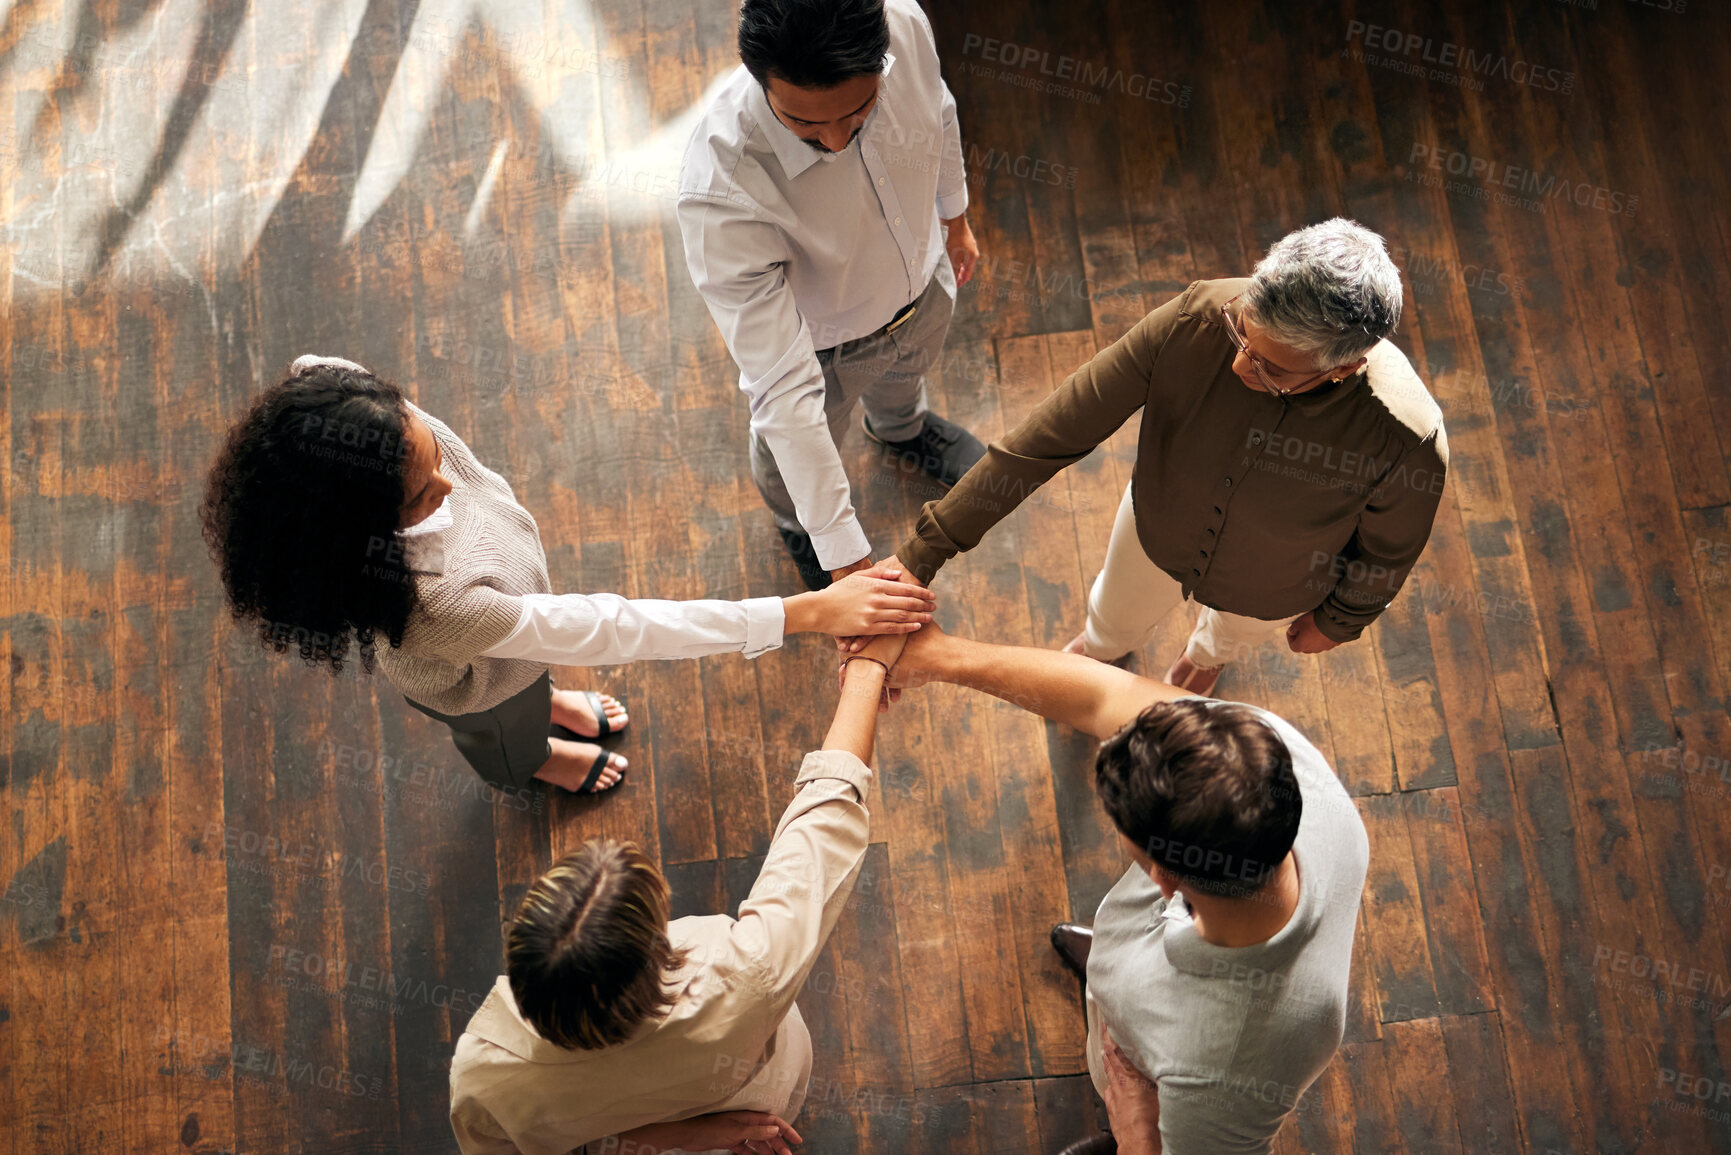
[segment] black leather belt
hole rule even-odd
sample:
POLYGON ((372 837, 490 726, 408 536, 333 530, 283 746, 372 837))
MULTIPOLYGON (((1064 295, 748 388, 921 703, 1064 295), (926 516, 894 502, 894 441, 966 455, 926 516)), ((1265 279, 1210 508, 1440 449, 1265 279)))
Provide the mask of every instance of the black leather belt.
POLYGON ((886 334, 893 332, 913 316, 917 309, 918 299, 908 304, 898 311, 879 333, 886 334))
MULTIPOLYGON (((891 333, 912 318, 917 310, 919 299, 914 300, 897 311, 886 325, 877 330, 841 344, 848 345, 861 341, 871 340, 891 333)), ((841 348, 840 344, 833 348, 841 348)), ((823 353, 828 350, 818 350, 823 353)))

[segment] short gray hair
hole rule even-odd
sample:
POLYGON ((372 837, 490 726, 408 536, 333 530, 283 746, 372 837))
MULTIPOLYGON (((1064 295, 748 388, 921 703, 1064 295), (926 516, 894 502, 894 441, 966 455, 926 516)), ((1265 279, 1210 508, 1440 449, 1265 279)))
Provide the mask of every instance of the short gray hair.
POLYGON ((1275 243, 1255 268, 1252 283, 1245 295, 1245 309, 1276 341, 1314 356, 1320 369, 1356 360, 1397 328, 1403 305, 1400 277, 1381 236, 1353 221, 1339 217, 1294 231, 1275 243))

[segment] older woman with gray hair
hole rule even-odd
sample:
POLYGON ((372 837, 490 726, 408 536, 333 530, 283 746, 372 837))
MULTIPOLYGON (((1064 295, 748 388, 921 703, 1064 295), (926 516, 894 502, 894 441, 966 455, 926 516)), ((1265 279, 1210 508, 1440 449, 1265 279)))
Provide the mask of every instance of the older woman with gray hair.
POLYGON ((967 549, 1057 471, 1080 460, 1141 410, 1136 468, 1116 516, 1104 567, 1091 588, 1084 630, 1065 648, 1110 662, 1140 646, 1161 618, 1185 600, 1200 607, 1188 644, 1165 674, 1168 683, 1209 695, 1226 664, 1279 637, 1296 653, 1317 653, 1354 639, 1391 603, 1428 540, 1446 474, 1447 448, 1441 412, 1405 356, 1388 339, 1402 315, 1400 276, 1381 237, 1356 223, 1338 218, 1292 232, 1275 244, 1250 277, 1196 281, 1086 363, 987 454, 946 496, 925 506, 915 530, 896 554, 905 573, 928 584, 944 561, 967 549))

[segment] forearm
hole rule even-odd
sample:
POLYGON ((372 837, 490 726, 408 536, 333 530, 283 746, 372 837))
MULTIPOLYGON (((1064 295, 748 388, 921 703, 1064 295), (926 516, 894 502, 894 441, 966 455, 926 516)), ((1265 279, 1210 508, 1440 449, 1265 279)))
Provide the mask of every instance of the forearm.
POLYGON ((843 672, 841 692, 833 719, 821 749, 848 751, 869 765, 872 757, 880 699, 886 676, 884 665, 869 655, 848 661, 843 672))
POLYGON ((1002 646, 951 637, 941 663, 931 666, 932 677, 993 695, 1042 716, 1100 738, 1108 738, 1151 703, 1193 696, 1171 685, 1136 675, 1082 655, 1027 647, 1002 646))
POLYGON ((1445 486, 1448 466, 1447 439, 1440 426, 1434 434, 1408 451, 1376 484, 1347 545, 1334 558, 1324 553, 1313 554, 1313 566, 1327 564, 1336 584, 1313 615, 1318 630, 1335 642, 1353 640, 1388 607, 1401 588, 1428 544, 1445 486))
POLYGON ((940 161, 936 206, 940 218, 947 227, 963 218, 969 203, 959 126, 954 98, 944 84, 941 117, 943 143, 940 161))

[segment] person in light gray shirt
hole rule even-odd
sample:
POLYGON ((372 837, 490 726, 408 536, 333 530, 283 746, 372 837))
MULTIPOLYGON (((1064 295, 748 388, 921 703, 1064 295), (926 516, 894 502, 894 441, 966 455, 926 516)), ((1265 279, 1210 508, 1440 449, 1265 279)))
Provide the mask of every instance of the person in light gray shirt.
POLYGON ((1321 753, 1291 725, 1263 708, 1216 701, 1077 655, 967 641, 927 625, 912 636, 890 679, 895 688, 938 679, 982 690, 1104 739, 1094 761, 1097 794, 1134 863, 1101 902, 1092 931, 1066 922, 1053 928, 1054 947, 1087 982, 1088 1069, 1108 1109, 1112 1133, 1080 1140, 1065 1152, 1191 1155, 1267 1152, 1287 1115, 1331 1061, 1343 1036, 1353 941, 1369 857, 1368 837, 1352 801, 1321 753))

